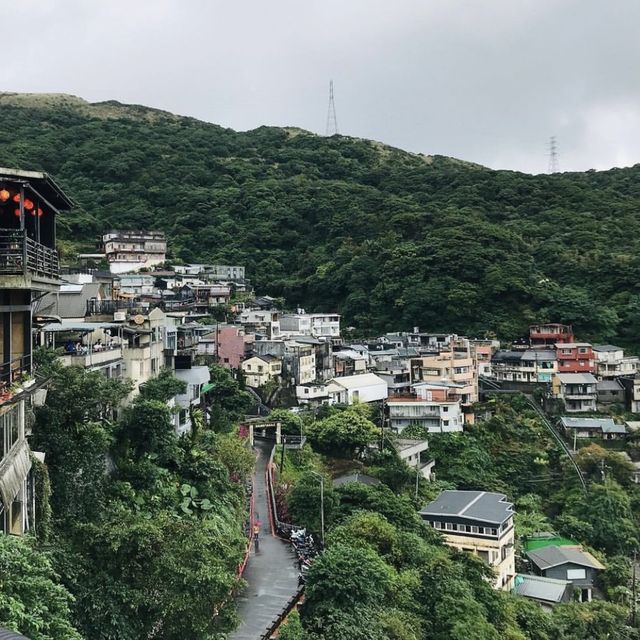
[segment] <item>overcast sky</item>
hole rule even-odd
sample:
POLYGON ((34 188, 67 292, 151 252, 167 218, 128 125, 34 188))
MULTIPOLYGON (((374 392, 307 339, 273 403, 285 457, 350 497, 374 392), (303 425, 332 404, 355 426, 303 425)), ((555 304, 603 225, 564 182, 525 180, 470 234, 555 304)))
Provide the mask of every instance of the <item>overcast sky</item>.
POLYGON ((61 92, 78 95, 90 101, 108 100, 144 104, 246 131, 264 124, 296 126, 325 134, 329 80, 333 78, 339 131, 343 134, 374 139, 412 151, 453 156, 497 168, 510 168, 536 173, 547 171, 549 137, 557 135, 560 170, 579 170, 631 165, 640 160, 640 0, 226 0, 0 0, 4 25, 0 72, 0 91, 61 92))

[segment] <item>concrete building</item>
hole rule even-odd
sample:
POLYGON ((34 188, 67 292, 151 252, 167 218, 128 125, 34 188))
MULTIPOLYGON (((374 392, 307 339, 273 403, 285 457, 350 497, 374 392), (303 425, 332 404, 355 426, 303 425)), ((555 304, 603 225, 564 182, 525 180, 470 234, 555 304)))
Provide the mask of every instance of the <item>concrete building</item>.
POLYGON ((388 395, 388 391, 387 384, 384 380, 372 373, 343 377, 331 379, 326 385, 329 398, 329 404, 345 404, 350 405, 356 402, 372 402, 386 399, 388 395))
POLYGON ((125 347, 123 354, 124 358, 126 375, 132 380, 134 386, 130 398, 134 398, 139 392, 139 386, 148 380, 157 376, 165 363, 165 336, 167 321, 165 314, 160 309, 156 308, 146 315, 140 314, 133 316, 124 329, 125 347))
POLYGON ((204 335, 197 344, 197 353, 212 358, 214 362, 226 368, 238 369, 243 361, 250 353, 255 341, 255 336, 246 333, 242 326, 220 324, 212 331, 204 335))
POLYGON ((41 383, 36 379, 32 359, 32 315, 34 300, 48 293, 57 291, 60 285, 58 255, 56 248, 56 218, 59 213, 70 210, 72 203, 51 178, 45 173, 0 168, 0 288, 0 533, 21 535, 33 527, 35 515, 35 495, 31 470, 31 451, 27 441, 28 429, 27 419, 31 405, 35 404, 36 390, 41 383))
POLYGON ((569 413, 582 412, 595 412, 597 408, 597 380, 591 373, 558 373, 553 377, 552 384, 552 395, 556 398, 564 401, 566 411, 569 413))
POLYGON ((200 407, 203 387, 210 381, 210 373, 208 367, 204 366, 188 366, 183 368, 177 368, 174 373, 175 377, 186 384, 186 388, 185 393, 175 396, 175 404, 177 411, 174 415, 174 426, 177 434, 182 435, 191 431, 192 427, 191 414, 191 410, 200 407))
POLYGON ((149 296, 153 295, 155 288, 155 278, 153 275, 144 273, 122 273, 116 278, 114 278, 113 286, 114 298, 125 297, 133 298, 141 296, 149 296))
POLYGON ((420 440, 414 439, 400 438, 395 441, 394 445, 399 457, 408 465, 416 469, 416 474, 421 476, 427 480, 431 480, 433 475, 433 469, 435 465, 435 461, 427 455, 429 446, 427 440, 420 440))
POLYGON ((531 325, 529 331, 529 338, 531 346, 538 347, 553 347, 554 345, 574 342, 574 336, 572 326, 555 323, 545 323, 541 324, 531 325))
POLYGON ((595 373, 596 369, 593 349, 591 344, 587 343, 559 343, 555 345, 559 373, 595 373))
POLYGON ((282 363, 281 359, 272 355, 267 354, 263 355, 255 355, 250 357, 241 363, 241 367, 245 375, 247 387, 258 388, 264 386, 267 382, 272 381, 279 382, 282 374, 282 363))
POLYGON ((143 268, 149 268, 164 263, 166 259, 166 241, 164 233, 156 231, 134 231, 112 230, 103 235, 101 241, 101 247, 109 264, 110 271, 115 274, 137 271, 143 268))
POLYGON ((464 425, 464 419, 458 394, 460 387, 445 383, 419 383, 412 386, 414 393, 406 396, 397 395, 389 397, 387 401, 390 427, 398 432, 410 425, 418 425, 433 433, 462 432, 464 425))
POLYGON ((338 338, 340 335, 340 314, 307 314, 301 309, 299 313, 291 314, 283 314, 280 320, 280 327, 283 335, 291 336, 300 335, 308 335, 316 337, 338 338))
POLYGON ((316 406, 329 403, 329 396, 326 383, 308 383, 310 384, 298 385, 296 387, 296 399, 299 405, 304 406, 316 406))
POLYGON ((243 325, 246 333, 260 334, 269 340, 279 339, 281 335, 280 322, 280 312, 275 309, 266 310, 256 309, 250 309, 241 312, 238 318, 238 322, 243 325))
POLYGON ((459 550, 473 553, 483 559, 495 572, 494 589, 512 590, 515 574, 514 535, 514 515, 513 506, 504 494, 475 491, 444 490, 436 500, 426 505, 419 513, 422 518, 434 528, 442 533, 446 544, 459 550))
POLYGON ((594 345, 593 350, 595 361, 597 377, 602 380, 611 379, 623 375, 633 375, 638 371, 639 365, 639 359, 636 357, 624 357, 624 349, 611 345, 594 345))

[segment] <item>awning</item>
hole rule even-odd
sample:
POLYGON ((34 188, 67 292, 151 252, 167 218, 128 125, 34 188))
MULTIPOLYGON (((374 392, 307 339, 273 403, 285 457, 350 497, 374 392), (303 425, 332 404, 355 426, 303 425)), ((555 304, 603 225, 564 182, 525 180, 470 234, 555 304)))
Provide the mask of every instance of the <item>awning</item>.
POLYGON ((29 453, 29 447, 26 440, 22 439, 19 443, 15 445, 0 465, 0 499, 5 507, 8 507, 15 499, 23 485, 31 468, 31 461, 29 453))
POLYGON ((213 383, 209 382, 202 386, 201 393, 206 393, 214 389, 217 386, 213 383))

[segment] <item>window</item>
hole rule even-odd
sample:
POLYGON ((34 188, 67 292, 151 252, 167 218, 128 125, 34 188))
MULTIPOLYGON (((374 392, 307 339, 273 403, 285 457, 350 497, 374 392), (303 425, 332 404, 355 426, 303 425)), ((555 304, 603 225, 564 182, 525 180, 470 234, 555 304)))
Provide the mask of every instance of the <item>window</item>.
POLYGON ((449 408, 448 406, 443 406, 442 409, 443 412, 448 412, 449 408))
POLYGON ((445 523, 445 529, 448 530, 453 530, 454 525, 451 523, 445 523))
POLYGON ((229 363, 229 358, 223 358, 223 362, 225 363, 229 363))
POLYGON ((589 351, 587 350, 589 349, 582 347, 578 349, 578 352, 581 354, 585 354, 589 351))
POLYGON ((582 579, 582 580, 586 579, 586 571, 583 567, 582 569, 567 569, 567 580, 578 580, 582 579))
POLYGON ((471 526, 471 532, 477 534, 479 532, 479 528, 476 526, 471 526))
POLYGON ((498 530, 495 528, 491 528, 491 535, 496 536, 497 536, 498 530))

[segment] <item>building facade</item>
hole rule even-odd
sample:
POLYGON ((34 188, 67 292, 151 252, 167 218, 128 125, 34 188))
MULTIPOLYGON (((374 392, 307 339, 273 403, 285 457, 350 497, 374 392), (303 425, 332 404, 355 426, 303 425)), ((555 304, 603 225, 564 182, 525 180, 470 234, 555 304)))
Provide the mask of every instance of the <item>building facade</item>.
POLYGON ((101 241, 101 247, 109 264, 110 271, 115 274, 133 271, 138 271, 143 268, 149 268, 164 263, 166 259, 166 241, 164 233, 155 231, 133 231, 113 230, 103 235, 101 241))

